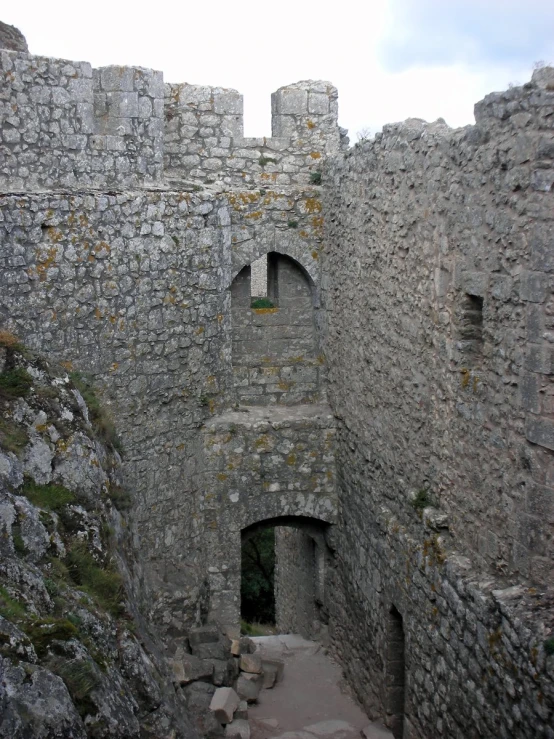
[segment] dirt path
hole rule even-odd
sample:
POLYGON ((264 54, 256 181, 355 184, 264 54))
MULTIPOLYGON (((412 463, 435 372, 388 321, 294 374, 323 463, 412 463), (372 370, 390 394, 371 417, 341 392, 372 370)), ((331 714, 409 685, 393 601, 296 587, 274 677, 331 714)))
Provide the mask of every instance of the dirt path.
POLYGON ((272 689, 262 691, 258 704, 249 707, 249 717, 252 734, 250 739, 358 739, 362 736, 372 739, 392 739, 392 734, 377 724, 372 724, 352 698, 341 690, 342 679, 340 667, 326 655, 321 645, 294 635, 281 635, 254 638, 257 648, 264 656, 283 659, 285 663, 284 679, 272 689), (362 734, 364 728, 367 733, 362 734))

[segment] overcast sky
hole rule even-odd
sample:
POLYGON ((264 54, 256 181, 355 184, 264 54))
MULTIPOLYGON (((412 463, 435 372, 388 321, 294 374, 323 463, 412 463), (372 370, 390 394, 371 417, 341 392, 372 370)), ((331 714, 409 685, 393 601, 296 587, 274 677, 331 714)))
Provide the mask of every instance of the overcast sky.
POLYGON ((339 123, 348 129, 352 143, 361 129, 379 130, 386 123, 416 116, 430 121, 442 116, 452 127, 473 123, 473 104, 489 92, 530 80, 534 61, 554 62, 554 0, 368 0, 348 3, 296 0, 270 2, 247 0, 198 2, 102 0, 81 3, 74 0, 27 0, 7 5, 0 13, 0 19, 17 27, 26 35, 31 53, 91 62, 93 66, 125 64, 162 69, 166 81, 216 85, 238 89, 245 97, 245 133, 250 136, 270 135, 270 93, 279 87, 302 79, 327 79, 339 87, 339 123))

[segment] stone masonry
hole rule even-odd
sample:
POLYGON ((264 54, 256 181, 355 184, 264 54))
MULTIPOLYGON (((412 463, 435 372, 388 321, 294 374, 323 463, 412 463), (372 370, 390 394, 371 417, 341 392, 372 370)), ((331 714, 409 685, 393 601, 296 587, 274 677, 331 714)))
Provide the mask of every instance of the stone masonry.
POLYGON ((272 98, 273 137, 244 139, 241 96, 231 89, 165 84, 160 71, 123 67, 92 68, 87 63, 31 56, 21 46, 0 52, 0 323, 30 347, 90 375, 123 440, 123 480, 134 501, 128 522, 137 554, 133 586, 161 641, 185 640, 192 629, 217 620, 232 635, 239 626, 240 541, 262 525, 294 526, 278 537, 278 611, 289 628, 309 629, 328 619, 331 645, 366 710, 406 739, 517 737, 553 739, 554 617, 552 596, 554 447, 552 393, 554 71, 542 68, 525 86, 489 96, 476 106, 476 125, 457 130, 416 120, 394 125, 350 150, 337 121, 337 91, 328 82, 301 82, 279 89, 272 98), (252 311, 251 264, 266 257, 268 296, 276 299, 268 314, 252 311))

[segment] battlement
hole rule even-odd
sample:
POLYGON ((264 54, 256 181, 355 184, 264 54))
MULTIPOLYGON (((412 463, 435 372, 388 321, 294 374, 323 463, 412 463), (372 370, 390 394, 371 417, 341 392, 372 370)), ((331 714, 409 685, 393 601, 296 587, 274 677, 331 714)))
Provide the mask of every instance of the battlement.
POLYGON ((169 184, 173 186, 189 180, 205 183, 220 182, 227 187, 282 187, 309 184, 312 172, 319 170, 324 156, 340 149, 341 135, 337 121, 337 91, 330 83, 306 81, 281 88, 272 95, 272 138, 243 138, 243 98, 236 90, 186 84, 164 84, 162 72, 136 67, 111 66, 93 70, 89 63, 34 56, 23 52, 0 50, 2 128, 0 147, 0 187, 3 191, 42 190, 73 187, 123 188, 169 184))

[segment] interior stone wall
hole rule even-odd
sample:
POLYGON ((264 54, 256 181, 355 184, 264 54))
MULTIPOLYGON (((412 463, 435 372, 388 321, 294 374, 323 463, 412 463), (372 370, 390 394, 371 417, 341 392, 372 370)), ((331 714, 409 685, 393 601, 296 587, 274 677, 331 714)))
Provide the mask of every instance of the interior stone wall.
POLYGON ((289 258, 270 252, 268 267, 271 285, 269 296, 275 307, 251 308, 251 271, 248 266, 238 274, 231 286, 232 358, 235 389, 239 402, 249 405, 309 403, 319 400, 323 359, 317 352, 316 328, 315 324, 312 286, 298 265, 289 258))
POLYGON ((316 529, 309 532, 304 529, 280 527, 275 527, 275 596, 276 626, 278 633, 297 633, 309 639, 324 640, 328 621, 328 601, 334 598, 332 584, 332 568, 333 556, 324 532, 316 529))
POLYGON ((394 606, 403 618, 406 667, 404 737, 551 737, 554 661, 548 650, 552 634, 553 495, 551 324, 553 211, 552 207, 554 71, 539 70, 527 86, 490 95, 476 106, 476 125, 453 131, 443 124, 411 120, 385 127, 382 133, 330 162, 324 176, 325 235, 323 300, 328 326, 325 345, 329 369, 331 406, 338 421, 337 475, 339 501, 337 594, 331 619, 335 650, 367 711, 394 721, 387 689, 388 620, 394 606))

